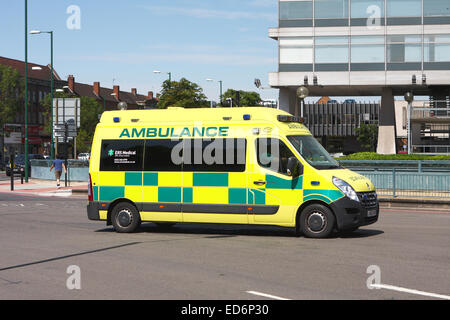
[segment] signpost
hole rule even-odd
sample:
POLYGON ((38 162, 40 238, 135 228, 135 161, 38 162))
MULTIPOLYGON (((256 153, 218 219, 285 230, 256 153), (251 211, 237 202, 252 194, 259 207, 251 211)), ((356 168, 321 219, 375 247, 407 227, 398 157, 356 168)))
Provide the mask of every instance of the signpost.
MULTIPOLYGON (((56 146, 62 140, 64 144, 64 156, 66 169, 65 180, 65 185, 67 188, 68 182, 68 139, 74 139, 74 151, 76 156, 76 145, 77 129, 80 128, 80 98, 57 98, 53 100, 53 135, 56 139, 56 146)), ((56 147, 56 155, 58 148, 56 147)))

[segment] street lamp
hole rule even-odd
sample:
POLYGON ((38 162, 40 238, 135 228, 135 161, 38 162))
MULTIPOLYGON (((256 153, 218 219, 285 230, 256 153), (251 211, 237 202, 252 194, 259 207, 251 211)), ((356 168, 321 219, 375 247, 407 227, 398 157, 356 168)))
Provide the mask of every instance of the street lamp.
POLYGON ((301 103, 301 116, 303 119, 304 115, 304 99, 309 96, 309 90, 305 87, 303 86, 298 88, 296 93, 298 98, 300 99, 301 103))
POLYGON ((404 96, 405 101, 409 102, 408 103, 408 154, 411 154, 411 149, 412 143, 411 138, 412 140, 411 126, 412 108, 412 104, 414 100, 414 94, 411 92, 407 92, 404 96))
POLYGON ((36 35, 44 33, 49 34, 50 34, 50 42, 51 48, 50 46, 51 56, 51 102, 50 113, 51 129, 52 127, 51 142, 50 155, 52 160, 54 160, 54 147, 53 126, 53 94, 54 88, 53 90, 54 85, 54 81, 53 62, 53 31, 47 31, 34 30, 30 31, 31 36, 32 35, 36 35))
MULTIPOLYGON (((220 104, 222 107, 223 95, 223 81, 221 80, 216 81, 220 84, 220 104)), ((216 80, 209 78, 207 78, 206 81, 210 82, 214 82, 216 80)))
POLYGON ((152 71, 154 72, 152 73, 159 74, 163 73, 168 74, 169 78, 169 85, 171 82, 172 73, 170 72, 162 72, 158 70, 154 70, 156 71, 152 71))

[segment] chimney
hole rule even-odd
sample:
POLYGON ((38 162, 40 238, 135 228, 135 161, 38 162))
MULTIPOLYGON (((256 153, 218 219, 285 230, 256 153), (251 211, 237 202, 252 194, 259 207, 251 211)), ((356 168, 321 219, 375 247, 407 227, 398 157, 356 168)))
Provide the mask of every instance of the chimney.
POLYGON ((75 93, 75 79, 73 75, 69 75, 68 78, 68 86, 71 92, 74 93, 75 93))
POLYGON ((131 91, 131 93, 135 96, 137 96, 137 89, 136 88, 132 88, 131 91))
POLYGON ((100 82, 94 82, 93 87, 94 94, 98 96, 99 98, 100 96, 100 82))
POLYGON ((118 85, 115 85, 113 88, 115 97, 118 101, 120 99, 119 95, 120 89, 118 85))
POLYGON ((153 91, 149 91, 148 94, 148 100, 153 100, 154 99, 154 95, 153 91))

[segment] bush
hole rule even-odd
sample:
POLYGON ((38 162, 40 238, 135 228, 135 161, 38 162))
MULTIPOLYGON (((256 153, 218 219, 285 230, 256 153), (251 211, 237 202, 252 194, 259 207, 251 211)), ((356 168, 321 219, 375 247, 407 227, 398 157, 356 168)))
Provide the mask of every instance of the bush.
POLYGON ((439 155, 439 156, 415 155, 402 154, 390 155, 383 155, 375 153, 365 152, 360 153, 356 153, 348 156, 337 158, 337 160, 435 160, 439 161, 450 160, 450 156, 439 155))

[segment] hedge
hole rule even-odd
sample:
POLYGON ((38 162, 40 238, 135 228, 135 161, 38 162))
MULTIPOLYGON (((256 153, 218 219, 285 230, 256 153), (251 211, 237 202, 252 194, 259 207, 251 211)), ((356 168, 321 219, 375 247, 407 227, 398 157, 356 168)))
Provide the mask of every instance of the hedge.
POLYGON ((450 160, 450 156, 441 155, 437 156, 417 155, 400 154, 392 155, 384 155, 375 153, 365 152, 357 153, 342 157, 337 158, 337 160, 437 160, 441 161, 446 160, 450 160))

